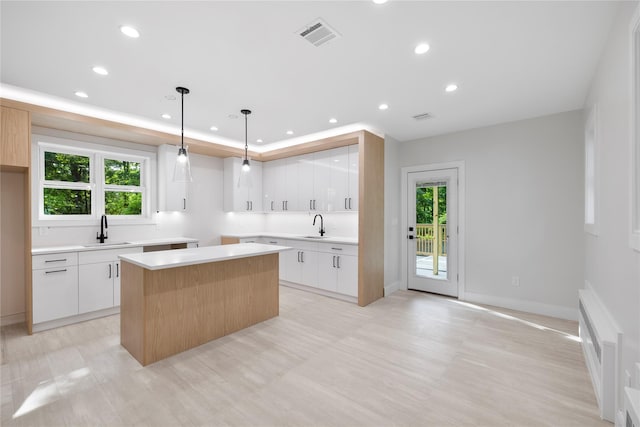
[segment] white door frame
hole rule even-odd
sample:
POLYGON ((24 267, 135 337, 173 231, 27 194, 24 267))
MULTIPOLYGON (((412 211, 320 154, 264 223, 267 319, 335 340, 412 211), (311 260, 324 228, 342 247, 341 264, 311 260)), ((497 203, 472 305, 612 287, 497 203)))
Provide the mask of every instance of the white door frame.
POLYGON ((408 289, 408 277, 407 270, 408 266, 407 241, 408 230, 407 209, 407 189, 408 174, 412 172, 433 171, 444 169, 457 169, 458 175, 458 225, 459 229, 458 238, 458 299, 465 300, 465 232, 466 226, 465 203, 466 196, 465 189, 465 161, 455 161, 449 162, 405 167, 401 168, 401 238, 403 243, 401 245, 401 289, 408 289))

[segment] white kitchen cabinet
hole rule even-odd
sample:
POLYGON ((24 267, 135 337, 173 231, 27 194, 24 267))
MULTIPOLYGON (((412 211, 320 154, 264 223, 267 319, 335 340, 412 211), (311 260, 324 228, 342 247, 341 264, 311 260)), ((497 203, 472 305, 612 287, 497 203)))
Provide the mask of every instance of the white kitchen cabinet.
POLYGON ((78 291, 78 311, 80 314, 103 309, 109 308, 114 306, 114 287, 115 267, 113 262, 80 265, 78 269, 79 284, 78 291))
POLYGON ((319 245, 320 252, 318 255, 318 288, 346 295, 357 297, 358 289, 358 267, 357 246, 323 243, 319 245))
POLYGON ((261 212, 263 208, 262 173, 262 163, 254 160, 249 161, 251 166, 250 171, 242 171, 242 158, 229 157, 224 159, 224 198, 223 203, 225 212, 261 212))
POLYGON ((33 256, 32 261, 32 288, 33 322, 35 324, 78 314, 78 281, 77 252, 33 256))
POLYGON ((132 253, 139 253, 143 251, 141 247, 125 248, 117 249, 80 252, 78 260, 79 265, 78 270, 78 310, 80 314, 119 306, 120 304, 120 261, 117 255, 132 253))
POLYGON ((313 287, 317 287, 318 280, 317 273, 318 259, 317 244, 310 242, 291 240, 281 243, 294 248, 291 250, 280 252, 280 279, 290 282, 313 287))
POLYGON ((314 162, 314 154, 312 153, 294 157, 297 166, 298 174, 298 211, 313 211, 317 209, 314 206, 315 199, 314 184, 314 175, 315 171, 314 162))
POLYGON ((284 158, 272 161, 263 164, 263 187, 263 207, 266 212, 277 212, 286 210, 285 207, 285 187, 284 187, 286 176, 286 162, 284 158))
POLYGON ((158 179, 158 211, 187 211, 189 207, 188 198, 189 183, 174 182, 173 177, 178 147, 171 145, 162 145, 158 147, 158 159, 157 163, 158 179))

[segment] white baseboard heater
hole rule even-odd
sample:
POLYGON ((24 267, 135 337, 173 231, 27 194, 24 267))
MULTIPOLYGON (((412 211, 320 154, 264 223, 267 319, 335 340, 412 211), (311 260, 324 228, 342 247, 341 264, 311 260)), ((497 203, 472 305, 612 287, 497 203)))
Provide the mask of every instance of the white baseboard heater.
POLYGON ((616 375, 618 352, 618 347, 621 342, 621 333, 593 290, 588 289, 579 290, 579 333, 586 364, 589 370, 600 411, 601 418, 615 423, 616 397, 616 375))
POLYGON ((623 426, 626 427, 640 427, 640 390, 627 387, 625 387, 625 418, 623 426))

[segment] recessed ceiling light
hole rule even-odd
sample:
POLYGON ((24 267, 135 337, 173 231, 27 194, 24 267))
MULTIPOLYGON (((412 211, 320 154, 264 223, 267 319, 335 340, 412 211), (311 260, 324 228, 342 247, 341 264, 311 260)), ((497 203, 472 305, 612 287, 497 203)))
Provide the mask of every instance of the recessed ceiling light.
POLYGON ((211 126, 210 129, 212 131, 218 131, 218 128, 215 126, 211 126))
POLYGON ((94 66, 92 69, 95 73, 101 75, 105 76, 109 74, 107 70, 105 68, 98 66, 94 66))
POLYGON ((453 92, 457 90, 458 88, 459 87, 455 84, 450 84, 445 87, 446 92, 453 92))
POLYGON ((121 32, 129 37, 133 38, 137 38, 141 35, 140 34, 138 30, 130 26, 121 26, 120 29, 121 32))
POLYGON ((162 118, 167 119, 171 119, 171 115, 170 115, 166 113, 165 113, 161 115, 162 118))
POLYGON ((88 98, 88 94, 84 92, 80 91, 76 91, 75 94, 77 96, 81 98, 88 98))
POLYGON ((329 123, 333 124, 337 123, 337 119, 335 118, 330 118, 329 121, 329 123))
POLYGON ((291 130, 289 130, 285 132, 287 133, 285 134, 289 135, 293 135, 294 132, 291 130))
POLYGON ((378 108, 381 110, 387 110, 389 108, 387 104, 380 104, 378 108))
POLYGON ((419 44, 415 47, 414 52, 419 55, 422 54, 426 53, 430 48, 430 46, 426 43, 423 43, 419 44))
POLYGON ((264 141, 261 139, 257 139, 256 141, 257 143, 261 143, 264 141))
POLYGON ((376 4, 383 4, 387 2, 389 0, 374 0, 372 1, 376 4))

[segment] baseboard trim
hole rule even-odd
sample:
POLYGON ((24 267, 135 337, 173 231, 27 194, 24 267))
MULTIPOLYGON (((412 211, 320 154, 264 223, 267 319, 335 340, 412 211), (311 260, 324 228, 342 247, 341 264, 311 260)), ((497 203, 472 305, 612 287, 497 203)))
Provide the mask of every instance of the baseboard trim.
POLYGON ((25 323, 26 321, 26 317, 24 312, 22 313, 18 313, 10 315, 2 316, 0 319, 0 326, 13 325, 11 324, 25 323))
MULTIPOLYGON (((500 297, 476 293, 466 292, 464 300, 470 302, 496 306, 516 310, 553 317, 576 321, 578 320, 578 308, 553 305, 524 300, 500 297)), ((577 294, 576 296, 576 304, 577 302, 577 294)))
POLYGON ((384 286, 384 295, 385 297, 390 295, 394 292, 403 289, 403 288, 400 281, 397 281, 390 284, 384 286))
POLYGON ((358 302, 357 297, 353 297, 348 295, 341 294, 300 284, 283 280, 279 280, 280 285, 305 291, 341 300, 348 302, 357 304, 358 302))
POLYGON ((33 332, 39 332, 55 328, 98 318, 112 315, 120 313, 120 306, 96 311, 69 317, 40 323, 33 325, 33 332))

